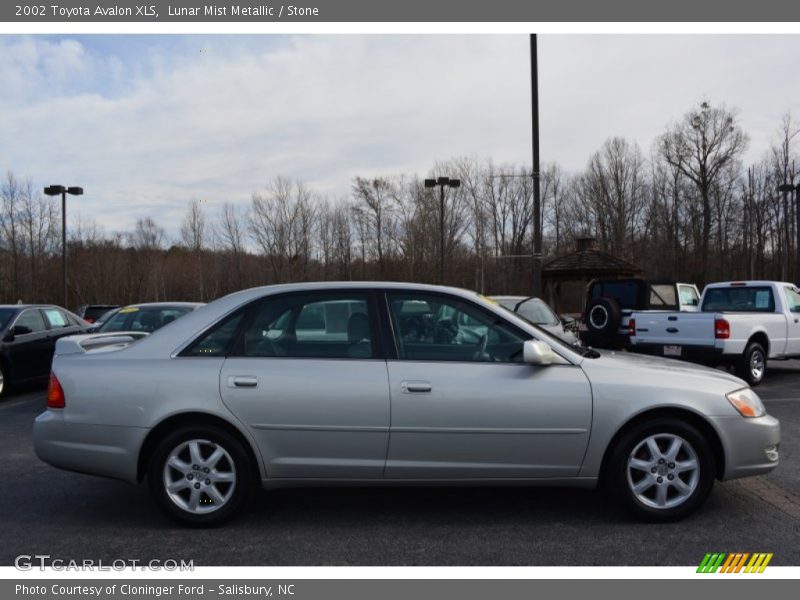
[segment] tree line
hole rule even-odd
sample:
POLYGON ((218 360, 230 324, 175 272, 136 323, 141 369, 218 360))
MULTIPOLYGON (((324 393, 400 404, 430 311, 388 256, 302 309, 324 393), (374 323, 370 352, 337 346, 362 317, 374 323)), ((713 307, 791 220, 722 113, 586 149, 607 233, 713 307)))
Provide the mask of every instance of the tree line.
MULTIPOLYGON (((170 300, 209 300, 245 287, 292 281, 389 279, 437 283, 439 278, 440 218, 444 216, 445 283, 493 293, 525 293, 532 288, 531 261, 533 210, 533 183, 529 165, 495 164, 490 158, 462 157, 434 164, 429 174, 461 179, 461 187, 446 191, 444 213, 440 210, 439 190, 426 188, 421 177, 409 174, 354 178, 348 198, 322 196, 302 181, 276 176, 243 207, 223 198, 213 204, 191 199, 176 239, 169 239, 163 223, 142 216, 131 230, 109 233, 85 219, 70 225, 68 244, 70 309, 82 303, 123 303, 170 300)), ((734 109, 702 102, 666 128, 646 153, 632 140, 612 136, 590 156, 583 170, 572 173, 551 162, 541 172, 544 260, 572 251, 576 236, 596 236, 599 249, 636 263, 647 276, 670 278, 702 284, 716 280, 747 278, 798 280, 795 262, 796 208, 791 195, 778 192, 779 184, 797 181, 799 127, 788 113, 777 124, 771 149, 755 164, 742 163, 749 140, 734 109)), ((60 269, 60 207, 30 182, 8 171, 0 187, 0 302, 61 302, 60 269)))

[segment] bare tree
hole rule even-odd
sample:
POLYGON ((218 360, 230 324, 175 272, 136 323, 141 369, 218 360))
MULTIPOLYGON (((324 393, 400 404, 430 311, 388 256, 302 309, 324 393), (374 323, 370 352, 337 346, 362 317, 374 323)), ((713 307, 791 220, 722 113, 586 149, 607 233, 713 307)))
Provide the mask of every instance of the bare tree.
POLYGON ((196 261, 198 288, 200 301, 205 301, 203 258, 203 251, 205 242, 206 224, 205 215, 198 199, 193 199, 189 204, 185 217, 180 229, 181 238, 185 246, 195 255, 196 261))
POLYGON ((712 190, 730 171, 731 165, 737 165, 748 143, 748 137, 737 124, 735 112, 727 109, 724 105, 713 107, 705 100, 699 107, 688 112, 682 120, 670 127, 658 141, 659 150, 664 159, 692 182, 697 189, 701 207, 702 232, 699 251, 701 259, 701 278, 708 279, 709 250, 712 227, 712 190))

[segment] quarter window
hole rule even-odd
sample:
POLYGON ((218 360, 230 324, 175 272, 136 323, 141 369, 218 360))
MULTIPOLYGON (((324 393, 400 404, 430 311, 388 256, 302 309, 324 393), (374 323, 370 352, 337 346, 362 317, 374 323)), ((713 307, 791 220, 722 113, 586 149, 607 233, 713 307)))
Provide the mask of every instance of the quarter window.
POLYGON ((182 356, 205 357, 213 357, 226 356, 232 347, 234 342, 234 338, 244 315, 244 311, 240 311, 224 320, 191 344, 186 350, 182 352, 182 356))
POLYGON ((477 362, 521 362, 524 337, 499 317, 457 298, 435 295, 421 294, 389 293, 389 307, 400 359, 414 360, 477 362))
POLYGON ((70 325, 65 315, 60 310, 52 308, 48 308, 43 309, 51 328, 55 328, 66 327, 70 325))

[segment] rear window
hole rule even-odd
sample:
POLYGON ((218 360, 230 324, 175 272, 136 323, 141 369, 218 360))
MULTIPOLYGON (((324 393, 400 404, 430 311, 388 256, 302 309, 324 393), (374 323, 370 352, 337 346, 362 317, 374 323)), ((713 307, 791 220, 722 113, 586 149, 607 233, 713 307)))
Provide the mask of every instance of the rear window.
POLYGON ((775 304, 771 287, 731 287, 729 288, 713 288, 706 291, 703 302, 702 311, 753 312, 774 312, 775 304))
POLYGON ((633 281, 620 281, 618 282, 604 282, 593 285, 591 291, 591 302, 600 298, 611 298, 615 300, 622 309, 634 309, 639 308, 639 285, 633 281))

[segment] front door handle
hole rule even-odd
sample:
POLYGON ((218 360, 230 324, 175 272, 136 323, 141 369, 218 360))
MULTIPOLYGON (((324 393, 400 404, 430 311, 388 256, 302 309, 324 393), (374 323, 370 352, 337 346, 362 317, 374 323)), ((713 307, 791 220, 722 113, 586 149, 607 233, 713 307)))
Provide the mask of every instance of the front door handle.
POLYGON ((258 383, 258 378, 255 376, 228 376, 228 387, 235 388, 253 388, 257 387, 258 383))
POLYGON ((426 393, 432 391, 432 384, 427 381, 402 381, 400 387, 402 393, 426 393))

